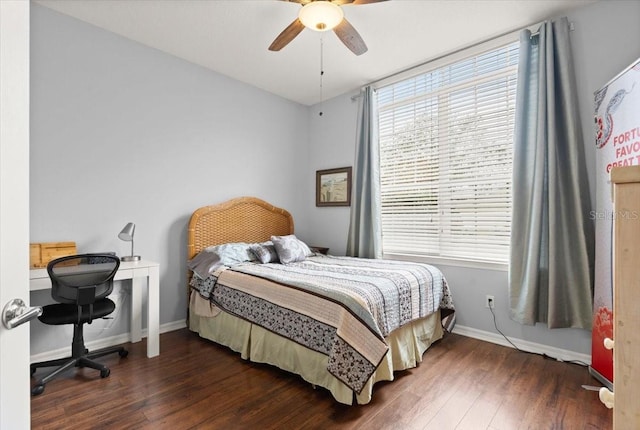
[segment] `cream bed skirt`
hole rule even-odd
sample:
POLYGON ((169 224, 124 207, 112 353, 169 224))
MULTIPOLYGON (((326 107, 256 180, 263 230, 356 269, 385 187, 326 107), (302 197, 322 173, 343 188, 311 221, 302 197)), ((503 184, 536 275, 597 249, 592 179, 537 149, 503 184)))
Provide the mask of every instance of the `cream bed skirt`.
MULTIPOLYGON (((193 291, 190 300, 189 328, 202 337, 228 347, 234 351, 239 352, 242 358, 255 362, 270 364, 298 375, 311 384, 327 388, 338 402, 349 405, 353 404, 353 391, 326 370, 328 361, 327 356, 309 349, 251 323, 222 311, 193 291)), ((360 394, 356 395, 357 404, 366 404, 371 401, 373 386, 377 381, 391 381, 395 378, 392 372, 416 367, 422 360, 422 356, 432 343, 442 338, 443 331, 440 319, 440 311, 429 316, 405 325, 391 333, 386 339, 390 349, 378 368, 366 384, 360 394)))

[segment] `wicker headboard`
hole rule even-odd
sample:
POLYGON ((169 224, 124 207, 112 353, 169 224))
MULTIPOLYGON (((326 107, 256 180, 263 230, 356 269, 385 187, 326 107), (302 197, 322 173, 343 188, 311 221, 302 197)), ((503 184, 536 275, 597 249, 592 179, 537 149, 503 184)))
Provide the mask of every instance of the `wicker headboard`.
POLYGON ((254 197, 239 197, 220 204, 202 207, 196 210, 191 216, 188 228, 188 258, 191 259, 206 247, 225 243, 240 242, 250 243, 268 241, 272 235, 284 235, 293 234, 294 230, 293 218, 289 212, 254 197))

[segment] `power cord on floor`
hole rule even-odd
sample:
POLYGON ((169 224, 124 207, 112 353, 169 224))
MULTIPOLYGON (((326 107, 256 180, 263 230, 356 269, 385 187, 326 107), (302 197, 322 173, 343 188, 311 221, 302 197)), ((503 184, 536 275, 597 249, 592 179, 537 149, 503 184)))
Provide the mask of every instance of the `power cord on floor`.
POLYGON ((542 356, 544 358, 566 363, 573 364, 585 367, 589 365, 579 360, 564 360, 554 357, 548 355, 544 353, 540 353, 528 351, 523 350, 519 348, 498 328, 497 324, 496 317, 493 307, 493 303, 490 301, 489 311, 491 311, 493 318, 494 326, 497 332, 504 337, 505 340, 515 349, 520 352, 525 353, 542 356))

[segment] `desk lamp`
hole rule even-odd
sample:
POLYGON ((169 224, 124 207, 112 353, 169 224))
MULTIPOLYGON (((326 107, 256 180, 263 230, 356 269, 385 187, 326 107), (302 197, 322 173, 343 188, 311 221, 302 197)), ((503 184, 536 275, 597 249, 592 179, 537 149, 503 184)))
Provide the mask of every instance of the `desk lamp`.
POLYGON ((119 238, 124 241, 131 241, 131 256, 125 256, 121 257, 121 261, 128 262, 134 261, 138 261, 142 258, 138 255, 134 255, 134 238, 135 224, 130 222, 125 225, 125 226, 122 230, 118 235, 119 238))

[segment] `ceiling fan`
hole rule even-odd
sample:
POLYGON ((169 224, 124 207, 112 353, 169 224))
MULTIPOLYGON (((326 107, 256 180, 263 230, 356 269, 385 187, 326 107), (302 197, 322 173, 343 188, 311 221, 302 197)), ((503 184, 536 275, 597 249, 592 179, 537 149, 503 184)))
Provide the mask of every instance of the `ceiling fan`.
POLYGON ((352 25, 344 17, 344 13, 341 6, 347 4, 360 5, 379 2, 388 0, 280 0, 289 2, 300 3, 302 7, 297 18, 279 34, 269 47, 270 51, 279 51, 295 38, 305 27, 309 28, 315 31, 326 31, 333 30, 338 37, 354 54, 359 55, 365 53, 368 49, 362 38, 352 25))

